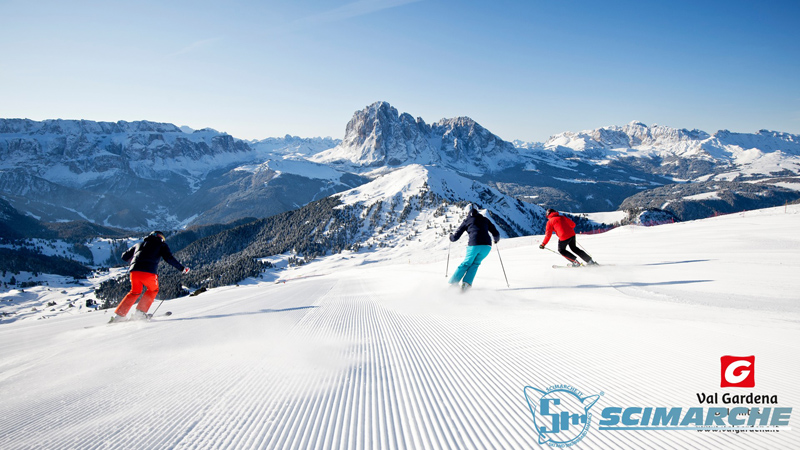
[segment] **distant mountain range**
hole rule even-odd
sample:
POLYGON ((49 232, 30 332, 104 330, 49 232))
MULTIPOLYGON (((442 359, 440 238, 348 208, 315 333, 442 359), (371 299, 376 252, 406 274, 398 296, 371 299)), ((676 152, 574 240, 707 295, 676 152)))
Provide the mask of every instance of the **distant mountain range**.
MULTIPOLYGON (((528 202, 573 212, 592 212, 618 209, 622 205, 631 208, 673 207, 675 215, 684 220, 705 217, 710 214, 751 207, 752 201, 739 202, 737 196, 726 196, 726 205, 715 205, 713 200, 696 197, 697 189, 689 189, 692 198, 686 199, 684 186, 674 190, 676 195, 665 201, 664 194, 671 191, 667 186, 724 181, 728 190, 757 193, 764 207, 796 200, 800 186, 794 179, 800 172, 800 136, 763 130, 753 135, 720 131, 712 135, 702 131, 679 129, 633 122, 623 127, 614 126, 576 133, 568 132, 554 136, 544 143, 506 142, 467 117, 444 119, 431 125, 406 113, 402 114, 385 102, 378 102, 356 113, 347 126, 344 139, 334 148, 313 155, 310 159, 347 171, 373 177, 399 166, 418 164, 446 168, 528 202), (661 202, 656 206, 646 192, 662 187, 656 196, 661 202), (687 202, 703 203, 704 207, 686 208, 677 206, 687 202)), ((712 184, 705 188, 709 192, 715 190, 712 184)))
POLYGON ((148 122, 103 122, 52 120, 41 122, 3 118, 0 122, 0 195, 21 211, 44 221, 85 220, 104 225, 131 229, 174 228, 181 225, 226 222, 248 216, 264 217, 295 208, 314 200, 365 182, 359 177, 306 161, 301 157, 336 144, 333 140, 286 137, 255 142, 246 142, 212 130, 200 130, 187 133, 174 125, 148 122))
POLYGON ((429 123, 397 110, 386 102, 377 102, 356 113, 346 126, 344 139, 283 137, 248 142, 211 129, 191 130, 170 124, 147 122, 97 122, 77 120, 50 120, 0 119, 0 195, 21 213, 45 222, 81 220, 108 227, 144 230, 230 222, 247 217, 261 218, 296 209, 310 202, 362 185, 410 164, 433 168, 439 173, 450 172, 523 201, 567 211, 588 212, 632 208, 673 207, 675 216, 685 220, 753 205, 753 198, 745 201, 734 195, 703 198, 700 191, 749 192, 766 207, 799 199, 797 178, 800 171, 800 136, 763 130, 753 134, 678 129, 638 123, 556 135, 543 143, 507 142, 466 116, 429 123), (687 201, 705 204, 700 208, 685 207, 687 201), (724 188, 714 189, 715 181, 726 182, 724 188))

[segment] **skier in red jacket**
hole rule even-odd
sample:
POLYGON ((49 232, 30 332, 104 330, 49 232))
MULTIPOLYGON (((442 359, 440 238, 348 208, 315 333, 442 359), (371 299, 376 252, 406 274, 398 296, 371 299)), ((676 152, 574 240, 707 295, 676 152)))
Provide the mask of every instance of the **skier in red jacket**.
POLYGON ((576 256, 567 250, 567 246, 589 265, 597 265, 590 256, 576 246, 575 224, 572 220, 565 216, 561 216, 558 212, 552 209, 547 209, 547 216, 546 232, 544 240, 538 248, 544 249, 551 237, 554 231, 559 239, 558 246, 559 253, 571 262, 573 266, 580 266, 576 256))

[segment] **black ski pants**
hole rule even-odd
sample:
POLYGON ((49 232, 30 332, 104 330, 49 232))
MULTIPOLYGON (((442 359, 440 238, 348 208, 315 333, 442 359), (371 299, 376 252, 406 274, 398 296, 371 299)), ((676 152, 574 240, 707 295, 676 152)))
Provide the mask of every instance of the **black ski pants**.
POLYGON ((559 253, 570 261, 577 262, 577 258, 574 254, 567 250, 568 247, 576 254, 587 263, 593 259, 589 255, 576 246, 576 236, 571 236, 573 237, 563 240, 559 240, 558 245, 558 249, 559 253))

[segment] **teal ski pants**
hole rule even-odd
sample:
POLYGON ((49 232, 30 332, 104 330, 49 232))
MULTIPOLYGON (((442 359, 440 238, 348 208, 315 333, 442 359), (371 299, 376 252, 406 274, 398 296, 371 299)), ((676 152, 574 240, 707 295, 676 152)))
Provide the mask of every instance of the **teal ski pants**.
POLYGON ((476 245, 474 246, 468 246, 465 258, 456 270, 452 277, 450 278, 449 283, 454 284, 462 281, 471 285, 472 285, 474 279, 477 271, 481 263, 491 251, 491 245, 476 245))

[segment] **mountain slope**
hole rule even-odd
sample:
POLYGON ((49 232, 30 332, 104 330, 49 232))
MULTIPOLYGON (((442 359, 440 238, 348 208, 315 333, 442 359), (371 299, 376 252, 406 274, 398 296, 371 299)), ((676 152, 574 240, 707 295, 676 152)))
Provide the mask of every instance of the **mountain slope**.
MULTIPOLYGON (((544 211, 541 207, 521 202, 484 185, 442 169, 411 165, 389 172, 366 184, 312 203, 298 209, 247 223, 195 241, 176 253, 176 257, 194 271, 184 277, 169 267, 162 267, 159 276, 160 298, 172 298, 186 294, 183 285, 196 289, 236 283, 248 277, 256 276, 272 264, 260 262, 282 254, 294 264, 302 265, 323 256, 347 251, 369 255, 381 249, 390 249, 396 257, 422 249, 442 249, 449 244, 448 236, 464 219, 463 208, 468 201, 487 210, 486 215, 500 228, 503 238, 542 233, 544 228, 544 211)), ((128 281, 124 277, 119 280, 112 279, 100 286, 96 295, 110 306, 116 304, 128 291, 128 281)))
POLYGON ((290 137, 248 143, 209 129, 187 133, 172 124, 145 122, 100 122, 69 120, 51 120, 39 122, 19 119, 0 119, 0 193, 18 209, 47 221, 72 220, 89 220, 102 225, 139 229, 172 228, 188 223, 226 222, 258 214, 268 215, 295 208, 316 198, 349 188, 364 181, 342 173, 318 179, 312 163, 304 163, 309 169, 292 164, 290 160, 303 157, 305 153, 336 144, 333 140, 306 140, 290 137), (294 173, 296 183, 307 184, 308 188, 286 193, 286 187, 268 186, 277 173, 273 171, 255 179, 237 167, 262 164, 267 160, 286 161, 283 173, 294 173), (274 197, 276 204, 264 209, 253 208, 256 199, 269 204, 274 197))
POLYGON ((345 204, 357 206, 365 211, 362 215, 365 219, 368 230, 365 235, 380 239, 381 234, 375 234, 374 230, 408 229, 415 235, 421 235, 417 241, 436 245, 436 235, 427 235, 422 227, 430 229, 440 216, 451 216, 441 223, 444 231, 463 220, 463 212, 450 206, 464 206, 469 202, 486 211, 486 216, 493 220, 504 235, 513 237, 543 232, 544 209, 534 205, 526 204, 478 182, 458 175, 446 169, 416 165, 409 165, 380 177, 373 181, 335 196, 345 204))
POLYGON ((696 220, 720 214, 728 214, 746 210, 752 210, 798 202, 800 198, 800 183, 796 179, 791 182, 787 180, 782 183, 777 183, 773 180, 767 180, 758 183, 744 182, 712 181, 673 185, 658 188, 629 197, 619 207, 624 210, 656 208, 670 212, 681 220, 696 220))
MULTIPOLYGON (((764 131, 751 135, 721 131, 711 135, 699 130, 687 130, 633 122, 623 127, 608 127, 576 133, 568 132, 557 135, 542 144, 508 143, 468 118, 443 119, 431 125, 406 113, 401 114, 387 102, 377 102, 354 114, 347 126, 345 137, 337 147, 311 155, 312 160, 347 170, 378 176, 393 168, 416 164, 444 168, 472 178, 522 200, 562 210, 584 212, 614 210, 635 195, 634 203, 641 203, 642 191, 685 181, 699 182, 715 179, 731 181, 762 178, 766 176, 792 176, 800 173, 800 137, 790 134, 764 131)), ((769 192, 770 196, 784 197, 782 192, 769 192)), ((732 209, 744 207, 744 203, 734 202, 732 209)), ((765 184, 764 191, 777 190, 765 184)))
POLYGON ((22 239, 30 237, 51 238, 55 237, 53 233, 45 227, 37 220, 31 217, 23 215, 6 201, 0 198, 0 238, 10 240, 22 239))
MULTIPOLYGON (((100 444, 107 449, 438 448, 536 448, 539 437, 523 389, 570 386, 587 395, 601 395, 593 408, 588 431, 576 448, 690 448, 721 449, 794 448, 796 441, 791 428, 740 428, 710 432, 683 430, 599 430, 605 408, 680 407, 683 415, 691 408, 790 408, 800 402, 795 376, 800 365, 797 286, 800 210, 792 206, 786 214, 780 209, 651 228, 624 228, 580 240, 600 261, 615 264, 593 270, 552 270, 555 255, 536 249, 530 237, 501 241, 502 258, 512 287, 507 290, 499 258, 493 254, 481 265, 473 291, 462 295, 445 286, 446 251, 421 250, 404 260, 328 257, 321 263, 286 270, 280 283, 252 281, 166 302, 162 308, 175 314, 146 323, 103 325, 109 315, 98 313, 0 325, 0 361, 3 401, 0 405, 0 446, 5 449, 86 448, 100 444), (756 388, 720 388, 720 356, 756 355, 756 388), (723 394, 777 396, 778 404, 722 403, 723 394), (698 393, 719 395, 717 404, 699 403, 698 393), (779 241, 763 229, 784 237, 779 241)), ((453 247, 453 258, 461 256, 463 248, 453 247)), ((790 427, 798 418, 790 413, 790 427)))
POLYGON ((99 237, 121 238, 128 236, 129 232, 125 230, 103 227, 87 221, 78 221, 49 223, 40 221, 32 217, 22 214, 8 202, 0 198, 0 240, 7 240, 12 241, 28 239, 59 239, 74 242, 79 242, 99 237))
MULTIPOLYGON (((580 211, 654 206, 657 202, 675 204, 691 202, 681 193, 691 189, 696 192, 702 188, 681 187, 683 183, 701 183, 708 181, 754 182, 764 180, 759 187, 766 199, 762 207, 778 204, 767 199, 778 198, 790 201, 800 198, 800 194, 779 186, 781 180, 765 181, 778 176, 789 182, 800 173, 800 136, 763 130, 755 134, 732 133, 724 129, 712 135, 700 130, 687 130, 633 122, 623 127, 614 126, 579 132, 566 132, 552 137, 543 144, 515 143, 536 158, 546 152, 569 164, 566 168, 576 170, 581 178, 552 172, 554 164, 537 164, 535 168, 552 177, 542 177, 537 186, 514 172, 506 180, 495 177, 503 191, 562 209, 580 211), (582 181, 583 185, 571 186, 553 180, 582 181), (676 195, 665 199, 663 195, 671 192, 676 195)), ((753 208, 753 204, 740 198, 731 198, 728 206, 718 210, 711 204, 695 204, 671 211, 683 220, 690 220, 727 212, 753 208)), ((738 190, 747 191, 754 188, 742 185, 738 190)))

